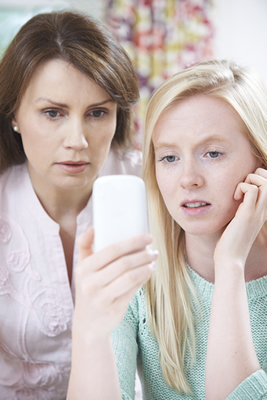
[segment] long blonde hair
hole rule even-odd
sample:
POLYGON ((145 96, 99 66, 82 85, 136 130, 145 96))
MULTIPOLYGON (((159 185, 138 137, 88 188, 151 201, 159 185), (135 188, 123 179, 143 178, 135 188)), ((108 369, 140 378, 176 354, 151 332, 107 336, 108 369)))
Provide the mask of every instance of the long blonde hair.
POLYGON ((152 135, 155 125, 163 112, 174 104, 196 94, 205 94, 223 99, 233 106, 247 127, 247 134, 256 156, 260 158, 263 165, 267 166, 267 96, 264 86, 253 72, 246 68, 240 67, 233 62, 224 60, 220 61, 215 60, 198 64, 176 74, 163 83, 155 93, 150 101, 147 111, 143 141, 143 175, 147 188, 151 231, 154 238, 154 247, 159 250, 159 255, 156 272, 146 286, 146 302, 151 332, 156 336, 160 351, 160 363, 163 376, 166 382, 178 392, 192 393, 183 370, 186 351, 190 350, 193 361, 195 344, 194 335, 194 321, 189 298, 190 293, 196 297, 194 287, 189 276, 184 253, 184 233, 182 229, 171 217, 165 205, 157 184, 155 172, 155 161, 152 135))

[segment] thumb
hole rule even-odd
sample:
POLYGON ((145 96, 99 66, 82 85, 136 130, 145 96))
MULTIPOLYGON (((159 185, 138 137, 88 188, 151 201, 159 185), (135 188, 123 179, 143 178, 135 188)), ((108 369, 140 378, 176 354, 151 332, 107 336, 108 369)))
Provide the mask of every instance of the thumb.
POLYGON ((92 226, 88 228, 87 231, 82 234, 77 238, 77 242, 79 255, 79 260, 77 261, 81 261, 85 258, 93 254, 93 246, 94 234, 94 230, 92 226))

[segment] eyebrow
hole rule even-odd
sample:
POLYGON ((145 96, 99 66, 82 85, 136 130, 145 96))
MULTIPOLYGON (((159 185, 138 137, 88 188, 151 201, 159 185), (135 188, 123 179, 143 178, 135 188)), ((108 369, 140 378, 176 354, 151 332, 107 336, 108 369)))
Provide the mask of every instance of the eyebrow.
MULTIPOLYGON (((218 136, 219 135, 212 135, 205 138, 197 143, 196 142, 196 146, 203 145, 211 141, 222 142, 229 142, 226 138, 218 136)), ((168 142, 164 141, 158 141, 157 145, 154 144, 154 148, 157 149, 167 147, 176 147, 178 143, 173 141, 168 142)))
MULTIPOLYGON (((44 101, 63 108, 68 108, 68 105, 66 104, 55 101, 55 100, 44 97, 40 97, 35 101, 36 103, 44 101)), ((115 102, 112 98, 103 101, 103 102, 91 104, 88 108, 90 107, 94 107, 101 106, 109 102, 115 102)))

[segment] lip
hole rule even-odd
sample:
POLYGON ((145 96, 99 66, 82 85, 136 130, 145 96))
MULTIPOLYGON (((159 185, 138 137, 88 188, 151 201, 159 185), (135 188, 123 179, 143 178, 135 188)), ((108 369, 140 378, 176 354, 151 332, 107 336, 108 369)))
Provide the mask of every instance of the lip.
POLYGON ((76 165, 88 164, 89 162, 81 160, 76 161, 72 160, 65 160, 67 161, 62 161, 57 164, 61 164, 76 165))
POLYGON ((201 199, 187 199, 182 202, 181 202, 180 206, 184 214, 190 216, 196 216, 201 215, 207 212, 211 209, 212 206, 211 203, 201 199), (184 207, 186 206, 184 205, 189 203, 196 203, 200 204, 199 206, 195 207, 184 207))
POLYGON ((90 163, 82 160, 75 161, 71 160, 65 160, 67 161, 63 161, 56 163, 57 166, 63 170, 68 173, 74 174, 84 172, 90 163))

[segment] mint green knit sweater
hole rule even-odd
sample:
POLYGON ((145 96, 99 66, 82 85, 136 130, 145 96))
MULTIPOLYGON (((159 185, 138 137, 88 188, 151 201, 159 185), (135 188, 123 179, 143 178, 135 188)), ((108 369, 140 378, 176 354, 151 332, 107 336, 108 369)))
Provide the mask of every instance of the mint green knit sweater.
MULTIPOLYGON (((205 382, 205 364, 210 311, 214 285, 206 281, 190 269, 191 279, 195 285, 202 312, 200 320, 197 303, 191 298, 193 312, 195 317, 196 357, 195 363, 190 362, 190 354, 186 354, 185 365, 185 373, 194 395, 178 394, 166 384, 162 376, 158 356, 159 350, 157 342, 151 335, 146 314, 144 293, 143 288, 138 292, 130 304, 121 325, 112 333, 113 348, 115 352, 123 400, 134 400, 135 375, 136 365, 141 380, 144 400, 205 400, 205 394, 204 388, 205 382)), ((250 312, 251 326, 255 349, 262 369, 253 374, 238 386, 226 400, 252 400, 267 399, 267 375, 263 369, 267 370, 267 276, 257 280, 247 283, 247 293, 250 312)))

